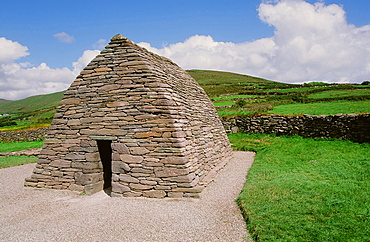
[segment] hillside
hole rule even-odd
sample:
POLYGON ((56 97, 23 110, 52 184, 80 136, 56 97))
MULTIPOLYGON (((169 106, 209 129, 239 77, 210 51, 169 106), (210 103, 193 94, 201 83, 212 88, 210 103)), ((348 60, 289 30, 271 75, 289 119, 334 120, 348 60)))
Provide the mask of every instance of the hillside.
MULTIPOLYGON (((351 113, 370 113, 370 85, 346 84, 335 84, 315 83, 299 85, 280 83, 246 75, 219 71, 199 70, 188 70, 188 72, 204 89, 215 105, 218 111, 221 116, 240 115, 249 115, 257 113, 272 113, 292 115, 297 115, 305 113, 312 114, 332 114, 332 112, 351 113), (332 107, 337 103, 336 108, 332 107)), ((49 125, 55 112, 55 110, 63 96, 64 91, 50 94, 33 96, 17 101, 12 101, 0 99, 0 115, 9 114, 5 116, 0 116, 0 131, 24 129, 49 125)))
POLYGON ((51 93, 53 94, 39 95, 30 97, 16 101, 0 100, 0 120, 0 132, 2 127, 9 126, 18 126, 18 128, 28 128, 34 126, 42 125, 50 123, 57 107, 59 103, 63 96, 63 92, 51 93))
POLYGON ((187 72, 201 85, 210 97, 214 97, 227 94, 234 93, 241 93, 251 91, 258 89, 265 90, 277 88, 290 88, 296 86, 292 84, 288 84, 271 81, 265 79, 239 74, 234 73, 217 71, 201 70, 188 70, 187 72))

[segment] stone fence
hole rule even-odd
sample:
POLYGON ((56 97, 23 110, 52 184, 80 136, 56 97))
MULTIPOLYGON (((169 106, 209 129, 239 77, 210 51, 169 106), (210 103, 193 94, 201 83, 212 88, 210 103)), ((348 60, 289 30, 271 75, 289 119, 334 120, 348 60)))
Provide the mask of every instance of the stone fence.
POLYGON ((33 141, 42 140, 44 137, 48 128, 39 128, 41 129, 37 129, 22 131, 0 132, 0 143, 3 142, 7 143, 10 142, 18 142, 33 141))
MULTIPOLYGON (((370 114, 360 114, 358 115, 352 114, 346 115, 324 115, 316 116, 312 115, 294 116, 265 115, 257 116, 222 117, 221 119, 225 128, 228 133, 244 132, 249 133, 275 133, 279 135, 299 135, 305 137, 316 137, 331 138, 346 139, 358 142, 370 142, 370 114)), ((43 129, 14 132, 0 132, 0 142, 34 141, 39 140, 43 138, 47 128, 41 128, 43 129)))
POLYGON ((275 133, 278 135, 299 135, 305 137, 335 138, 351 140, 357 142, 370 142, 370 114, 340 114, 336 115, 324 115, 316 116, 312 115, 292 116, 267 115, 255 116, 243 116, 226 118, 226 117, 221 118, 227 133, 243 132, 250 133, 275 133))

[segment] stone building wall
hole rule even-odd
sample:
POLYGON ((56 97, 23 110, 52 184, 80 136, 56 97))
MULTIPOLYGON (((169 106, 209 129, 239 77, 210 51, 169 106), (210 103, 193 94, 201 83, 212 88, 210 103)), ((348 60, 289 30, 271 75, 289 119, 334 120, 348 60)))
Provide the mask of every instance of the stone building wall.
POLYGON ((111 186, 111 196, 178 197, 197 197, 219 169, 227 162, 231 155, 231 149, 225 131, 214 107, 204 91, 189 74, 168 59, 156 55, 140 47, 121 35, 115 35, 110 43, 80 74, 65 93, 45 139, 45 144, 39 156, 38 163, 31 177, 26 179, 25 186, 74 190, 91 194, 111 186))
POLYGON ((227 132, 233 133, 239 131, 249 133, 275 133, 279 135, 299 135, 305 137, 313 137, 331 138, 346 139, 358 142, 370 142, 370 114, 339 114, 337 115, 324 115, 316 116, 312 115, 292 116, 267 115, 257 116, 243 116, 228 118, 223 117, 222 121, 227 132))

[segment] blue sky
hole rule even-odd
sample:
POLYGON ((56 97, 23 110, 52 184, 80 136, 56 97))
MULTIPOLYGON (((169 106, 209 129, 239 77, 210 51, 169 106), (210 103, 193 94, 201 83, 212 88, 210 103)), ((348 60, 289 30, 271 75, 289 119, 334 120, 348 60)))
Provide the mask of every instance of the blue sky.
POLYGON ((91 1, 9 0, 2 0, 0 10, 0 98, 9 99, 17 99, 32 95, 49 93, 66 89, 78 73, 108 42, 113 35, 119 33, 154 52, 169 57, 185 69, 209 69, 229 71, 252 75, 283 82, 298 83, 313 81, 340 82, 360 82, 370 79, 370 46, 370 17, 368 13, 370 9, 370 1, 356 0, 330 0, 325 1, 297 0, 266 1, 254 0, 212 0, 106 1, 91 1))

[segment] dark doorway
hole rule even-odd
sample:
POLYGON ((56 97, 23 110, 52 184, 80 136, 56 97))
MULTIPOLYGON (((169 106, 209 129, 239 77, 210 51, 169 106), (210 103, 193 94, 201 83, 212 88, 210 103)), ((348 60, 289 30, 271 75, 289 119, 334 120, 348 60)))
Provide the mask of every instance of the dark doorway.
POLYGON ((104 189, 106 189, 110 188, 112 184, 111 179, 112 181, 112 150, 111 145, 112 141, 110 140, 97 140, 97 143, 99 152, 103 167, 104 185, 104 189))

